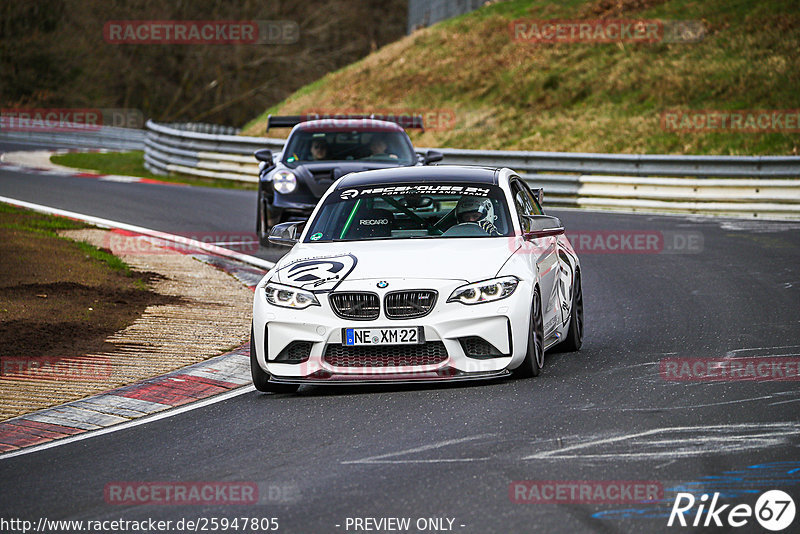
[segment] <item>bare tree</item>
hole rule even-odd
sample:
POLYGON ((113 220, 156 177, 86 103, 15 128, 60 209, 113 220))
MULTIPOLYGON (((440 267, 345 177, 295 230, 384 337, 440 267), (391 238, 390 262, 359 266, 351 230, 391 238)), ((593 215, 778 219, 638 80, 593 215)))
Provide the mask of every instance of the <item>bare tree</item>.
POLYGON ((137 109, 157 120, 194 120, 241 125, 301 87, 404 35, 406 19, 406 0, 268 0, 174 0, 28 0, 24 2, 3 2, 0 11, 0 62, 5 76, 0 77, 0 106, 9 107, 117 107, 137 109), (104 40, 103 26, 113 20, 184 20, 295 21, 300 29, 297 43, 277 45, 257 44, 213 45, 113 44, 104 40))

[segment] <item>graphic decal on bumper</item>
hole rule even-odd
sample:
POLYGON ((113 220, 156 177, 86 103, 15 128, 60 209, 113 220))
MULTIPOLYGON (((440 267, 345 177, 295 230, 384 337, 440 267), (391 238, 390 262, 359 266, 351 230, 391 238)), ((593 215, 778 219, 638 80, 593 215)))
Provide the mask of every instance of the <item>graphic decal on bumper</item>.
POLYGON ((351 254, 298 260, 283 267, 277 271, 282 283, 317 293, 332 291, 350 274, 357 264, 357 258, 351 254))

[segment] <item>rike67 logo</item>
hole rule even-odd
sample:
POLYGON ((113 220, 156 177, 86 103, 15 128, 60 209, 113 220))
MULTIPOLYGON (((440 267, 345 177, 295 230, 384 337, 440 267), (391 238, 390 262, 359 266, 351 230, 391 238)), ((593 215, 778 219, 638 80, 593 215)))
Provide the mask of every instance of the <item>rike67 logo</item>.
POLYGON ((790 495, 780 490, 770 490, 760 495, 754 508, 747 504, 738 504, 731 507, 731 504, 718 505, 718 501, 720 494, 715 492, 709 501, 709 494, 702 494, 698 500, 692 493, 677 493, 668 521, 667 526, 718 527, 727 526, 737 528, 747 525, 754 516, 759 525, 766 530, 775 532, 784 530, 792 524, 796 513, 795 503, 790 495), (696 504, 698 508, 694 511, 696 504))

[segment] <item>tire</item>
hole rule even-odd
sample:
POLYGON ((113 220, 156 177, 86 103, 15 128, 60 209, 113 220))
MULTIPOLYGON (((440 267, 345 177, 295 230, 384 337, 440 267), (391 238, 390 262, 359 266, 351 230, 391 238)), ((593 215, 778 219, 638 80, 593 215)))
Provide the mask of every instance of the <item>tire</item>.
POLYGON ((266 218, 265 206, 266 202, 260 189, 259 190, 257 205, 257 217, 256 232, 260 245, 264 247, 269 246, 268 236, 269 232, 268 224, 266 218))
POLYGON ((263 192, 260 191, 257 209, 257 224, 256 231, 260 245, 264 247, 270 247, 269 234, 272 227, 282 221, 280 219, 275 220, 275 210, 270 208, 270 202, 263 192))
POLYGON ((569 329, 566 337, 563 342, 559 344, 559 350, 565 352, 574 352, 580 350, 582 344, 584 324, 583 311, 582 284, 579 270, 576 275, 573 291, 572 308, 571 308, 569 329))
POLYGON ((261 368, 257 361, 253 327, 251 325, 250 353, 251 375, 254 387, 259 391, 263 392, 282 393, 294 393, 299 389, 299 385, 293 384, 278 384, 270 381, 270 375, 261 368))
POLYGON ((544 364, 544 351, 543 324, 541 300, 539 289, 535 289, 529 324, 527 350, 525 358, 520 366, 514 370, 514 376, 521 378, 527 378, 539 376, 544 364))
POLYGON ((269 233, 272 227, 280 223, 285 222, 286 218, 282 210, 271 207, 270 201, 267 197, 263 190, 259 190, 257 209, 257 219, 256 232, 260 245, 264 247, 269 247, 269 233))

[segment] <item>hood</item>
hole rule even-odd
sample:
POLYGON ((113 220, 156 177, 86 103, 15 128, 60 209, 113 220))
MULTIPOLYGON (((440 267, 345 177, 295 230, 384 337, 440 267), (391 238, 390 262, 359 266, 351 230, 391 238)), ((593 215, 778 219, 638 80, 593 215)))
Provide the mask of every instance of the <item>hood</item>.
POLYGON ((303 180, 317 197, 322 196, 329 186, 342 176, 350 173, 371 170, 397 167, 400 165, 389 162, 375 162, 352 160, 340 161, 305 162, 295 168, 287 168, 293 172, 298 178, 303 180))
POLYGON ((275 266, 273 278, 277 282, 318 291, 330 290, 343 280, 416 278, 458 280, 472 282, 493 278, 518 246, 515 238, 452 238, 448 239, 418 239, 388 240, 330 243, 299 243, 275 266))

